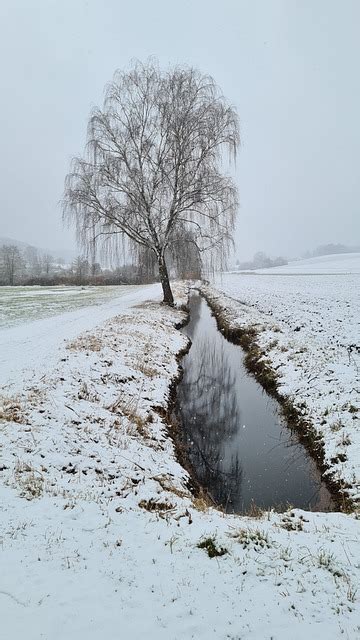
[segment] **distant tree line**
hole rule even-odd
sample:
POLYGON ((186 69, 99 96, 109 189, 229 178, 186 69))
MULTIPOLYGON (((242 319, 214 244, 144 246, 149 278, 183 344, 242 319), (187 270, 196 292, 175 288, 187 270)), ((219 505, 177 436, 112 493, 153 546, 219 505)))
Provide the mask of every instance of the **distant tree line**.
MULTIPOLYGON (((50 254, 41 252, 31 245, 21 250, 17 245, 0 245, 0 286, 29 285, 83 285, 88 284, 99 285, 138 284, 155 282, 158 278, 157 262, 153 253, 141 247, 141 256, 137 256, 136 263, 131 262, 111 269, 103 267, 100 263, 95 261, 95 253, 90 260, 85 256, 77 256, 69 265, 61 258, 56 258, 50 254)), ((198 251, 188 242, 182 251, 169 252, 168 260, 171 275, 176 278, 201 278, 201 261, 198 251)))
POLYGON ((257 252, 254 256, 252 261, 242 262, 236 261, 236 268, 239 270, 252 270, 262 268, 267 268, 279 266, 288 264, 287 259, 281 256, 275 258, 271 258, 263 252, 257 252))
POLYGON ((354 246, 349 246, 338 243, 331 243, 327 244, 321 245, 312 251, 308 251, 304 254, 303 258, 317 257, 327 255, 341 254, 352 253, 356 253, 360 252, 360 245, 354 246))
MULTIPOLYGON (((39 278, 42 276, 49 277, 52 272, 55 261, 54 257, 49 254, 40 252, 34 247, 29 246, 22 250, 15 245, 0 245, 0 284, 13 285, 24 279, 31 277, 39 278)), ((57 259, 61 262, 61 258, 57 259)))

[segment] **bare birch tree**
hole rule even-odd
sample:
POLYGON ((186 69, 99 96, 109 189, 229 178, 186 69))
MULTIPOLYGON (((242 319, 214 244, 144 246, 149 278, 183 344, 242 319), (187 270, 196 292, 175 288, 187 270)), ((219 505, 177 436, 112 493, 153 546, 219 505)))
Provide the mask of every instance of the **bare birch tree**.
POLYGON ((31 246, 27 246, 24 251, 24 256, 26 267, 26 271, 30 276, 39 277, 42 271, 42 264, 41 255, 39 255, 39 252, 36 247, 31 246))
POLYGON ((53 267, 54 261, 54 257, 50 254, 47 253, 42 256, 42 267, 47 277, 48 276, 49 276, 53 267))
POLYGON ((103 109, 96 108, 92 111, 88 126, 88 139, 85 157, 74 158, 65 183, 64 206, 64 219, 75 223, 79 240, 86 246, 96 237, 114 238, 118 234, 126 235, 130 242, 151 250, 156 257, 165 303, 174 304, 165 257, 174 242, 178 242, 179 232, 188 231, 199 252, 211 251, 224 255, 231 242, 237 204, 237 192, 233 180, 224 171, 226 149, 229 153, 228 160, 234 159, 239 142, 238 119, 235 110, 227 103, 213 79, 192 68, 174 68, 168 71, 161 71, 155 62, 136 63, 129 72, 116 71, 112 82, 107 86, 103 109))
POLYGON ((77 284, 81 285, 84 284, 85 280, 88 276, 90 271, 90 266, 88 260, 83 256, 78 256, 73 263, 73 268, 74 274, 76 278, 77 284))

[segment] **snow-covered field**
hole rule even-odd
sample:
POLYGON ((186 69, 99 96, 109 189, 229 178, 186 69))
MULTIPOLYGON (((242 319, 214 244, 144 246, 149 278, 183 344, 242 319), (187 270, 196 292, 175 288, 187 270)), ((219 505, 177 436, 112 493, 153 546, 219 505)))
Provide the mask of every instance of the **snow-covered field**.
MULTIPOLYGON (((7 343, 9 363, 13 343, 14 365, 9 369, 4 359, 0 364, 1 379, 6 382, 0 401, 0 605, 1 635, 8 640, 99 640, 146 639, 151 640, 226 640, 264 640, 357 638, 360 634, 359 583, 360 567, 359 522, 354 515, 313 513, 291 510, 285 514, 267 513, 255 518, 228 516, 206 507, 202 499, 194 499, 186 487, 187 475, 178 463, 164 418, 171 384, 178 373, 177 355, 186 345, 186 339, 174 326, 184 318, 183 312, 145 301, 148 297, 160 299, 159 286, 109 302, 103 305, 54 317, 55 330, 47 336, 42 320, 0 332, 3 348, 7 343), (16 343, 16 334, 26 326, 30 366, 21 355, 22 334, 16 343), (45 344, 36 363, 36 349, 41 334, 45 344), (52 348, 51 358, 45 367, 46 348, 52 348), (220 554, 211 558, 203 546, 220 554)), ((184 302, 184 287, 177 286, 177 301, 184 302)))
POLYGON ((11 287, 1 286, 0 291, 0 329, 15 326, 32 320, 54 316, 67 311, 99 304, 125 294, 141 287, 129 286, 61 286, 45 287, 37 286, 11 287))
POLYGON ((57 293, 54 294, 54 306, 47 315, 41 306, 41 291, 36 299, 37 320, 32 320, 32 312, 26 322, 27 306, 27 301, 23 310, 19 298, 16 310, 16 317, 22 320, 13 326, 0 329, 0 385, 11 388, 13 394, 17 388, 21 389, 26 381, 37 375, 43 375, 54 367, 60 356, 58 349, 64 345, 64 341, 75 337, 82 331, 89 329, 121 312, 135 304, 149 298, 161 299, 159 285, 149 285, 140 287, 110 287, 108 292, 106 287, 90 288, 89 293, 91 307, 80 304, 79 296, 83 296, 79 289, 68 294, 70 298, 76 296, 73 308, 67 300, 65 312, 59 313, 58 308, 57 293), (95 289, 100 289, 97 297, 95 289))

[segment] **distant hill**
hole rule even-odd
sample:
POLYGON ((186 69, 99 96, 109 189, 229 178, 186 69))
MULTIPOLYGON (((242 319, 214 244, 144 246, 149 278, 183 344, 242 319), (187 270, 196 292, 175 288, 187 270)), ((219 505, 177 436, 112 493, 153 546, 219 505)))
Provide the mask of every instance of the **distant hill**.
POLYGON ((0 237, 0 246, 5 245, 14 245, 18 247, 20 249, 24 249, 32 245, 16 240, 12 238, 4 237, 0 237))
POLYGON ((41 254, 49 254, 56 258, 62 258, 67 264, 73 261, 77 254, 76 250, 66 249, 53 249, 43 248, 20 241, 13 238, 5 237, 0 237, 0 246, 5 245, 14 245, 20 249, 20 250, 24 250, 29 247, 35 248, 41 254))

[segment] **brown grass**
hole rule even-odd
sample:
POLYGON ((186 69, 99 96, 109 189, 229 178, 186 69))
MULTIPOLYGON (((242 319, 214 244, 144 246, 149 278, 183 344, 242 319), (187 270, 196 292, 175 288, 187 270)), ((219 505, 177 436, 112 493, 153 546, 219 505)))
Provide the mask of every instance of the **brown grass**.
POLYGON ((127 398, 119 397, 114 403, 106 407, 110 411, 116 414, 120 414, 128 418, 129 421, 136 426, 138 432, 141 436, 145 438, 149 438, 150 434, 149 430, 147 417, 143 417, 139 414, 138 409, 138 398, 127 398))
POLYGON ((203 488, 200 488, 197 495, 192 499, 192 504, 194 508, 201 512, 206 512, 210 507, 214 507, 215 506, 213 502, 209 496, 204 490, 203 488))
POLYGON ((73 351, 86 351, 97 352, 101 351, 103 345, 99 337, 95 335, 90 334, 86 334, 79 337, 72 341, 69 341, 66 345, 66 349, 73 351))
POLYGON ((170 492, 177 496, 177 497, 182 498, 190 497, 189 491, 184 490, 176 487, 174 485, 168 477, 164 475, 159 475, 157 476, 153 476, 152 479, 159 483, 159 484, 164 491, 170 492))
POLYGON ((0 422, 12 422, 22 424, 26 423, 26 418, 25 418, 19 397, 15 396, 15 397, 0 396, 0 422))

